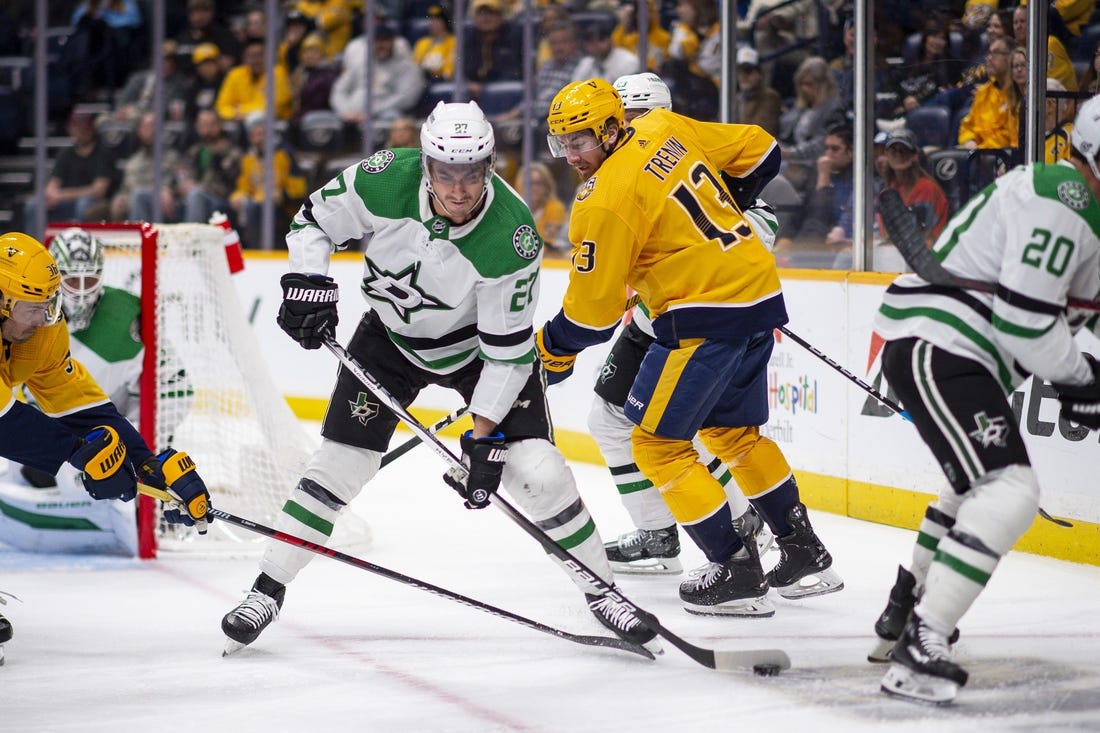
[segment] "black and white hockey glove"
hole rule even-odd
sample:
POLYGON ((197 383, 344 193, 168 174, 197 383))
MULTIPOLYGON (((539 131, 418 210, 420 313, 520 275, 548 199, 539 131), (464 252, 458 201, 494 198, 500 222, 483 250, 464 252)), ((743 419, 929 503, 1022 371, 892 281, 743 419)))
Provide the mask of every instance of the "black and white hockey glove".
POLYGON ((305 349, 317 349, 321 347, 326 336, 334 336, 338 320, 338 286, 332 278, 320 274, 286 273, 280 280, 283 291, 283 300, 277 316, 278 325, 305 349))
POLYGON ((164 504, 162 508, 164 519, 170 523, 196 527, 199 534, 206 534, 209 522, 214 520, 209 515, 210 495, 204 482, 199 475, 194 462, 187 453, 169 449, 155 457, 151 457, 141 465, 140 471, 144 482, 169 492, 174 500, 164 504))
POLYGON ((462 477, 461 472, 454 468, 450 469, 443 477, 445 482, 459 493, 465 500, 465 506, 469 509, 480 509, 489 505, 491 496, 497 489, 501 480, 507 451, 503 434, 498 432, 482 438, 472 438, 472 431, 467 431, 461 436, 462 460, 467 469, 466 476, 462 477))
POLYGON ((137 480, 134 468, 127 456, 127 449, 114 428, 100 425, 84 436, 84 442, 73 452, 68 461, 73 466, 82 471, 81 478, 87 492, 95 499, 117 499, 128 501, 135 497, 137 489, 137 480))
POLYGON ((1084 354, 1093 372, 1093 380, 1088 385, 1076 386, 1057 384, 1052 385, 1058 394, 1061 404, 1060 413, 1061 417, 1090 429, 1100 429, 1100 362, 1090 354, 1084 354))

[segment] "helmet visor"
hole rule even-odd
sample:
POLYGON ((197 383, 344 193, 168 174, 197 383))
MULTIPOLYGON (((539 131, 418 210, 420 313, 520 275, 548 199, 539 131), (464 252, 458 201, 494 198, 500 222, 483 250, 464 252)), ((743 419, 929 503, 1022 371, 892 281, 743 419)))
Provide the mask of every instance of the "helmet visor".
POLYGON ((35 302, 20 300, 13 300, 9 318, 17 325, 23 327, 38 327, 49 326, 57 323, 61 316, 60 303, 60 292, 55 292, 48 300, 35 302))
POLYGON ((559 135, 548 135, 547 140, 552 155, 556 158, 562 158, 572 155, 578 155, 592 151, 600 146, 600 141, 592 130, 583 130, 559 135))

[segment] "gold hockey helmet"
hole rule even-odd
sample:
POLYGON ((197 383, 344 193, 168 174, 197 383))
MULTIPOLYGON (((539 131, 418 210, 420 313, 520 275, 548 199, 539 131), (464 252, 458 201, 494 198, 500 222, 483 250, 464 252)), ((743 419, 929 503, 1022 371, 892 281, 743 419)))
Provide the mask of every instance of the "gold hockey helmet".
POLYGON ((45 304, 45 309, 35 309, 42 311, 43 325, 50 325, 57 322, 60 317, 60 274, 54 259, 43 245, 31 236, 16 231, 0 235, 0 318, 11 318, 17 303, 45 304))
POLYGON ((555 148, 560 146, 559 136, 591 129, 600 145, 608 142, 610 136, 608 121, 613 119, 620 129, 624 126, 625 109, 622 98, 610 83, 600 78, 594 78, 584 81, 574 82, 562 88, 551 102, 547 120, 549 133, 548 138, 552 151, 556 157, 562 157, 555 148))

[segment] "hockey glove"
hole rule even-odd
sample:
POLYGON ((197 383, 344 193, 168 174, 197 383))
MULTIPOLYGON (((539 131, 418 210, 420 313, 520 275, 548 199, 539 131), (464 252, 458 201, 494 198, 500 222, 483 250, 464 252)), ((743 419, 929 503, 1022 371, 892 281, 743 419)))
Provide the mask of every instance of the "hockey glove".
POLYGON ((163 505, 162 512, 165 520, 170 523, 195 526, 199 534, 205 534, 212 518, 208 513, 210 498, 207 488, 198 473, 194 462, 186 453, 169 449, 156 456, 149 459, 141 466, 141 472, 145 482, 168 491, 174 500, 163 505))
POLYGON ((69 458, 69 463, 82 472, 81 478, 87 492, 95 499, 117 499, 128 501, 134 498, 137 488, 137 478, 133 467, 127 457, 126 447, 114 429, 108 426, 99 426, 84 436, 84 441, 69 458))
POLYGON ((501 480, 507 451, 503 434, 498 432, 482 438, 474 438, 471 431, 466 431, 461 437, 462 461, 467 470, 463 478, 463 472, 455 468, 450 469, 444 476, 444 481, 462 496, 468 509, 482 509, 490 503, 490 497, 497 489, 501 480))
POLYGON ((277 316, 278 325, 305 349, 320 349, 326 336, 334 336, 338 320, 338 286, 332 278, 318 274, 288 273, 283 275, 280 281, 283 291, 283 300, 277 316))
POLYGON ((1094 375, 1090 384, 1079 386, 1053 384, 1061 403, 1060 413, 1061 417, 1090 429, 1100 429, 1100 362, 1090 354, 1085 355, 1094 375))
POLYGON ((571 375, 577 358, 577 354, 560 353, 555 349, 546 333, 546 325, 536 333, 536 346, 542 363, 547 375, 547 383, 551 385, 562 382, 571 375))

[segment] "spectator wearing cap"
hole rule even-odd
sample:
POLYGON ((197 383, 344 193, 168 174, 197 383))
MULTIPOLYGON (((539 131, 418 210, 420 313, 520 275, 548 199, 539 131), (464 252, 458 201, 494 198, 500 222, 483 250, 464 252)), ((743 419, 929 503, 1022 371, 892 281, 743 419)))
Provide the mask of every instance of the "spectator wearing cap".
POLYGON ((472 0, 469 7, 472 23, 465 31, 463 69, 465 77, 470 84, 471 95, 475 100, 486 82, 521 79, 523 69, 522 52, 522 38, 518 27, 504 18, 505 6, 502 0, 472 0))
MULTIPOLYGON (((115 100, 116 108, 113 115, 116 119, 136 122, 145 113, 153 110, 154 92, 157 79, 152 69, 136 71, 130 75, 115 100)), ((169 39, 163 42, 163 74, 162 78, 166 108, 169 119, 180 120, 184 118, 188 96, 188 81, 186 75, 180 70, 177 42, 169 39)))
MULTIPOLYGON (((395 25, 387 21, 377 24, 374 30, 372 112, 373 120, 387 122, 410 112, 419 100, 425 85, 424 75, 410 55, 400 55, 395 52, 395 43, 399 34, 395 25)), ((366 62, 367 44, 365 36, 358 36, 349 43, 344 55, 342 69, 332 88, 329 99, 330 106, 346 122, 360 124, 366 117, 366 62)))
POLYGON ((452 30, 451 20, 442 6, 434 5, 428 8, 427 13, 428 22, 426 35, 416 41, 412 51, 414 61, 421 69, 427 79, 431 81, 450 80, 454 75, 455 53, 455 37, 452 30))
POLYGON ((355 0, 300 0, 293 5, 293 9, 299 12, 312 21, 315 29, 320 32, 326 41, 325 54, 327 59, 336 59, 343 53, 352 36, 353 24, 353 7, 362 7, 363 3, 355 0))
MULTIPOLYGON (((220 117, 227 121, 242 121, 253 112, 263 112, 266 107, 266 76, 264 66, 264 42, 256 40, 249 40, 243 51, 243 63, 233 68, 227 73, 217 96, 215 107, 220 117)), ((274 67, 274 111, 276 119, 289 120, 293 111, 293 103, 286 68, 277 63, 274 67)))
POLYGON ((236 64, 241 52, 240 44, 232 32, 217 20, 214 0, 187 0, 187 26, 175 36, 181 53, 191 54, 198 45, 205 43, 213 43, 220 51, 219 62, 223 71, 227 71, 236 64))
MULTIPOLYGON (((644 6, 647 19, 647 70, 657 72, 668 59, 671 34, 661 24, 655 0, 647 0, 644 6)), ((629 1, 620 3, 617 13, 617 22, 612 32, 612 41, 615 46, 637 54, 639 50, 639 25, 635 16, 637 8, 636 2, 629 1)))
POLYGON ((300 43, 298 68, 292 73, 290 79, 292 94, 295 104, 295 111, 291 121, 296 124, 301 121, 302 116, 313 111, 330 110, 330 98, 332 89, 339 74, 339 69, 325 58, 325 43, 321 34, 315 32, 306 36, 300 43))
POLYGON ((187 81, 187 94, 186 115, 188 120, 195 120, 198 113, 203 110, 214 110, 217 95, 225 76, 220 63, 220 50, 212 43, 204 43, 195 47, 191 55, 191 73, 187 81))
MULTIPOLYGON (((949 217, 950 209, 946 196, 939 185, 920 163, 920 152, 915 135, 907 129, 902 129, 889 134, 886 140, 886 168, 884 174, 884 186, 898 191, 906 207, 914 213, 919 227, 929 245, 938 237, 949 217)), ((885 231, 880 220, 879 231, 885 231)))
POLYGON ((782 101, 777 91, 764 83, 762 72, 760 68, 758 52, 751 47, 743 46, 738 49, 736 56, 737 68, 737 76, 740 104, 740 123, 758 125, 774 136, 778 135, 780 114, 782 110, 782 101))
MULTIPOLYGON (((299 64, 300 48, 305 37, 314 31, 314 24, 312 20, 296 9, 292 9, 286 13, 284 24, 284 32, 283 39, 279 44, 277 61, 284 65, 290 75, 294 74, 299 64)), ((324 39, 323 34, 316 34, 322 41, 322 52, 324 52, 324 39)))
POLYGON ((601 78, 611 83, 622 76, 638 73, 640 69, 640 60, 636 54, 624 48, 616 47, 612 40, 612 27, 607 23, 594 22, 582 29, 584 55, 574 71, 576 81, 594 78, 601 78))
MULTIPOLYGON (((87 221, 105 218, 108 210, 107 199, 115 167, 114 158, 99 141, 96 131, 94 114, 86 112, 73 112, 68 121, 68 133, 72 140, 72 145, 64 148, 59 152, 44 190, 47 221, 87 221)), ((36 199, 30 198, 24 206, 25 227, 33 226, 36 221, 37 208, 36 199)))

